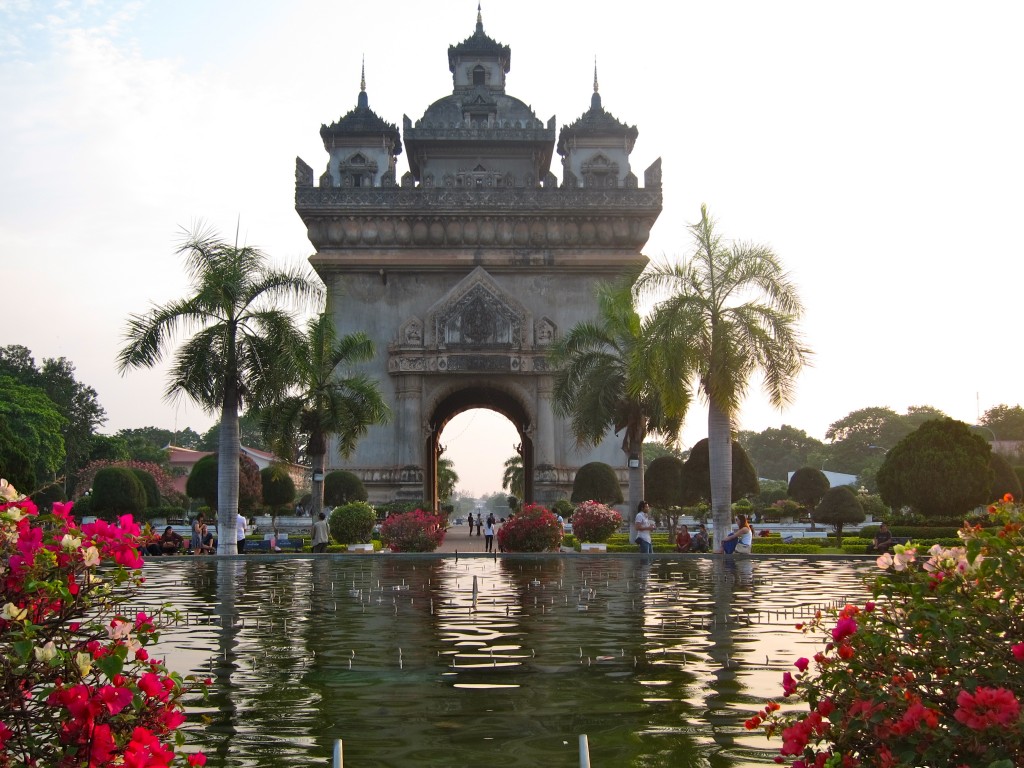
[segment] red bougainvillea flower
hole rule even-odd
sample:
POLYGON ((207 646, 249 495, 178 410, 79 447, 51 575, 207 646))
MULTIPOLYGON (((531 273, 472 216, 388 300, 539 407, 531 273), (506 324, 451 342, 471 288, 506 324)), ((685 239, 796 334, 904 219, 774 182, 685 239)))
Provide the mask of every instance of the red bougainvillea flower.
POLYGON ((1024 661, 1024 643, 1019 643, 1011 647, 1011 651, 1014 657, 1018 661, 1024 661))
POLYGON ((794 662, 794 666, 796 666, 800 672, 804 672, 808 667, 809 661, 806 657, 801 657, 794 662))
POLYGON ((1020 712, 1020 705, 1013 693, 1005 688, 990 688, 978 686, 973 694, 965 690, 960 691, 957 697, 958 708, 954 713, 954 718, 971 729, 980 730, 994 726, 1007 727, 1016 721, 1020 712))

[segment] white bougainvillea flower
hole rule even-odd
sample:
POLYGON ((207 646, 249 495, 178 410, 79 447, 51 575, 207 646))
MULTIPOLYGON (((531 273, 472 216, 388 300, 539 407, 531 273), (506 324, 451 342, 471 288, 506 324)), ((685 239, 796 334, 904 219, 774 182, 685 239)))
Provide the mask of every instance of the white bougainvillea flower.
POLYGON ((88 567, 99 565, 100 561, 100 556, 97 547, 93 546, 90 546, 83 551, 83 562, 88 567))
POLYGON ((82 545, 82 539, 71 535, 72 534, 65 534, 60 543, 61 548, 65 550, 72 551, 76 550, 82 545))
POLYGON ((41 662, 47 662, 56 657, 57 651, 54 642, 51 640, 41 647, 36 647, 34 650, 35 658, 41 662))
POLYGON ((24 621, 27 617, 27 609, 18 607, 11 603, 6 603, 0 613, 0 618, 12 621, 24 621))
POLYGON ((75 661, 80 673, 84 677, 90 673, 92 664, 92 658, 90 654, 85 652, 78 652, 75 657, 75 661))

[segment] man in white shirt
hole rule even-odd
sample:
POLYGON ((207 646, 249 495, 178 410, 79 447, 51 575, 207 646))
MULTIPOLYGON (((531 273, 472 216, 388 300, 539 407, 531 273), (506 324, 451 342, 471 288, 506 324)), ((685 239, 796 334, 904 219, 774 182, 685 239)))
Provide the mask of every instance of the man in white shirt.
POLYGON ((651 536, 651 532, 657 527, 654 521, 648 514, 650 506, 645 500, 638 503, 638 511, 633 525, 637 529, 636 540, 640 553, 648 554, 653 553, 653 546, 651 536))
POLYGON ((236 520, 236 550, 238 554, 244 553, 245 547, 247 520, 238 512, 236 520))

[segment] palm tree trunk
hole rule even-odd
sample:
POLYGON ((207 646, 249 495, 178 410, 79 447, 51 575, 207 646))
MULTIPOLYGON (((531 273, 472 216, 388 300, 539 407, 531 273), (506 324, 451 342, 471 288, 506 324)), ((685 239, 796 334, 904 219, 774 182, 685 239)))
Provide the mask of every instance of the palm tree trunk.
POLYGON ((218 554, 233 554, 237 552, 236 537, 238 508, 240 447, 239 436, 238 401, 234 388, 230 385, 226 390, 221 413, 218 453, 218 508, 217 513, 218 543, 217 550, 218 554))
POLYGON ((627 455, 628 479, 628 508, 626 516, 629 522, 630 541, 634 541, 636 533, 635 519, 640 503, 644 497, 644 479, 643 446, 642 439, 638 441, 631 439, 625 451, 627 455), (634 456, 638 458, 638 467, 629 467, 629 459, 634 456))
POLYGON ((712 400, 709 405, 708 420, 708 438, 712 517, 713 523, 714 549, 720 552, 724 538, 731 529, 732 514, 731 505, 732 458, 731 421, 729 413, 722 409, 712 400))
POLYGON ((325 453, 310 454, 311 465, 312 463, 311 502, 310 517, 313 522, 317 520, 324 507, 324 469, 325 453))

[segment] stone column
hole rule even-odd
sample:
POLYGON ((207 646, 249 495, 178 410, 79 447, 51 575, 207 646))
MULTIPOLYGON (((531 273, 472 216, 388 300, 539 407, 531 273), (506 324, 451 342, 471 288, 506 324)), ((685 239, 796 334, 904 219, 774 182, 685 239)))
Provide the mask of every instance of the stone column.
POLYGON ((552 408, 553 382, 550 376, 541 376, 537 378, 536 389, 537 393, 536 402, 536 424, 534 436, 535 448, 535 464, 540 465, 555 465, 555 452, 554 417, 552 408))
POLYGON ((416 375, 399 376, 396 387, 397 407, 396 422, 397 450, 395 454, 397 466, 403 467, 412 465, 422 466, 422 443, 420 439, 422 418, 422 397, 423 383, 422 376, 416 375))

